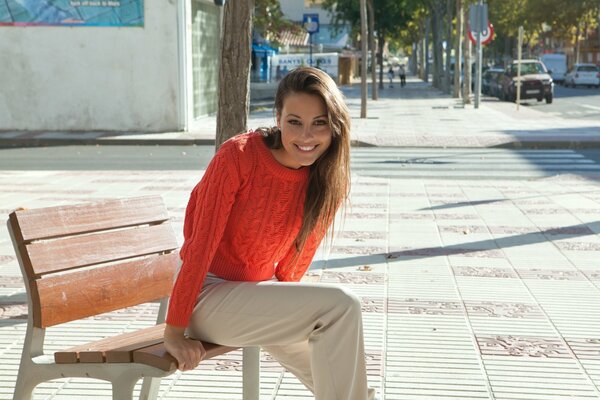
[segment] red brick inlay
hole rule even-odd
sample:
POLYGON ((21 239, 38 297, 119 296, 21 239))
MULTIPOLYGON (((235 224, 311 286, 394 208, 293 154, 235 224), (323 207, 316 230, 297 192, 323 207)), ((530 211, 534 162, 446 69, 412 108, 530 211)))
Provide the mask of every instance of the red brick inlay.
POLYGON ((476 317, 510 318, 525 319, 544 319, 546 318, 537 305, 532 304, 518 303, 488 302, 464 302, 470 317, 476 317))
POLYGON ((498 258, 504 258, 504 256, 500 250, 492 249, 482 250, 478 249, 458 248, 446 248, 438 247, 436 248, 429 248, 417 249, 403 250, 390 253, 389 258, 395 258, 403 256, 407 257, 416 256, 425 256, 429 257, 440 256, 447 256, 458 255, 468 257, 498 258))
POLYGON ((0 264, 5 264, 13 261, 17 258, 16 257, 9 255, 0 255, 0 264))
POLYGON ((499 335, 492 337, 478 336, 477 341, 482 355, 505 356, 547 358, 572 358, 568 350, 559 339, 549 339, 545 338, 505 335, 499 335))
POLYGON ((26 302, 8 302, 6 303, 0 303, 0 320, 15 319, 20 320, 27 319, 28 315, 28 306, 26 302))
POLYGON ((453 271, 455 276, 485 277, 492 278, 517 278, 517 276, 512 269, 508 268, 477 267, 465 266, 452 266, 453 271))
POLYGON ((428 300, 423 300, 414 298, 400 299, 389 298, 387 302, 388 306, 387 309, 388 313, 403 314, 441 315, 460 316, 464 315, 462 306, 459 302, 428 300))
POLYGON ((361 247, 355 246, 357 247, 349 246, 335 246, 331 249, 333 253, 349 254, 361 254, 368 255, 385 254, 385 248, 381 247, 361 247))
POLYGON ((345 217, 351 219, 351 218, 358 219, 383 219, 387 218, 387 214, 385 213, 358 213, 350 212, 345 215, 345 217))
POLYGON ((555 243, 561 250, 570 251, 600 251, 600 243, 588 242, 557 242, 555 243))
POLYGON ((320 282, 338 283, 351 284, 372 284, 383 285, 385 281, 385 275, 381 273, 365 272, 344 272, 324 271, 320 282))
POLYGON ((386 232, 380 231, 342 231, 339 236, 342 238, 361 239, 385 239, 387 236, 386 232))
POLYGON ((591 280, 600 280, 600 270, 594 270, 590 271, 580 271, 591 280))
POLYGON ((21 277, 17 277, 1 276, 0 279, 0 287, 5 288, 19 288, 24 287, 24 282, 22 278, 21 277))
POLYGON ((441 232, 456 233, 460 234, 481 233, 488 233, 488 229, 484 226, 472 225, 459 226, 461 225, 450 225, 448 226, 440 226, 439 228, 441 232))
POLYGON ((576 270, 543 269, 518 269, 518 273, 522 279, 532 279, 555 280, 559 280, 580 281, 585 280, 584 276, 576 270))
POLYGON ((384 302, 384 298, 378 297, 361 297, 361 309, 363 313, 385 313, 384 302))

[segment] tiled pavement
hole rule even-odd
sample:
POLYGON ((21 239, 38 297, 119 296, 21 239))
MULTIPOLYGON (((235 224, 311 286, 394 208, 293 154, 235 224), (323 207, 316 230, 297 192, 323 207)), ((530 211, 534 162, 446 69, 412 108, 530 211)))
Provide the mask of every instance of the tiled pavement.
MULTIPOLYGON (((600 236, 600 181, 569 175, 533 180, 498 180, 480 182, 442 179, 396 179, 353 175, 351 204, 330 249, 320 249, 306 279, 338 283, 352 289, 362 298, 369 382, 379 388, 382 399, 490 399, 505 400, 600 399, 600 236)), ((0 215, 20 206, 31 208, 106 198, 158 194, 166 201, 177 232, 181 232, 182 218, 189 191, 202 174, 198 171, 42 172, 3 171, 0 175, 0 215)), ((26 302, 22 280, 6 230, 0 230, 0 399, 11 399, 25 330, 26 302)), ((199 369, 163 379, 159 399, 241 399, 241 355, 237 353, 202 363, 199 369)), ((68 324, 49 332, 48 352, 78 341, 85 341, 151 324, 156 305, 149 305, 68 324)), ((263 353, 261 379, 262 399, 306 399, 311 397, 299 382, 263 353)), ((34 399, 110 399, 110 385, 92 380, 67 379, 39 386, 34 399)))

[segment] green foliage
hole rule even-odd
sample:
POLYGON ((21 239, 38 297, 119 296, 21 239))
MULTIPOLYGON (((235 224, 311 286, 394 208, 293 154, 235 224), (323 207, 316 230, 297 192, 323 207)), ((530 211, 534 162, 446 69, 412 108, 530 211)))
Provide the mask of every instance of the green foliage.
POLYGON ((253 20, 254 29, 272 44, 275 46, 279 46, 278 38, 280 33, 286 30, 298 33, 302 31, 302 28, 298 25, 286 19, 281 9, 279 0, 255 0, 255 8, 253 20))
MULTIPOLYGON (((393 40, 400 37, 400 32, 405 29, 407 24, 412 18, 413 5, 419 2, 415 0, 373 0, 375 15, 375 31, 377 35, 387 41, 393 40)), ((323 4, 324 8, 332 13, 332 20, 335 25, 339 26, 347 24, 352 28, 352 34, 355 39, 360 35, 360 0, 325 0, 323 4)))

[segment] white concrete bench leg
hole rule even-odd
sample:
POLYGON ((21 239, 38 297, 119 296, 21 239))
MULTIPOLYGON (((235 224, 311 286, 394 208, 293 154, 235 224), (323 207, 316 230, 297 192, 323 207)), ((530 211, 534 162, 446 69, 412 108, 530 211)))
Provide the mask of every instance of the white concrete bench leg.
POLYGON ((161 379, 162 378, 155 378, 147 377, 143 379, 142 387, 140 393, 139 400, 156 400, 158 395, 161 379))
POLYGON ((133 391, 137 381, 135 374, 128 378, 127 374, 124 374, 123 378, 118 380, 112 381, 113 400, 133 400, 133 391))
POLYGON ((243 350, 243 400, 259 400, 260 388, 259 386, 260 382, 260 347, 245 347, 243 350))

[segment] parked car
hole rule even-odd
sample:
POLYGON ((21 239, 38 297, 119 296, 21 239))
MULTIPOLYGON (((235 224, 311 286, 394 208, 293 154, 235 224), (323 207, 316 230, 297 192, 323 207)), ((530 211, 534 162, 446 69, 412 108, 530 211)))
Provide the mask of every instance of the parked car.
MULTIPOLYGON (((545 100, 547 104, 553 103, 554 83, 546 68, 543 63, 537 60, 529 59, 521 61, 520 83, 521 87, 520 95, 520 99, 536 99, 539 101, 545 100)), ((506 69, 502 77, 502 88, 500 94, 500 99, 508 101, 516 101, 518 80, 517 73, 517 61, 513 61, 506 69)))
POLYGON ((565 87, 571 86, 574 88, 578 85, 583 85, 600 87, 600 71, 599 67, 594 64, 575 64, 567 73, 565 77, 565 87))
POLYGON ((504 68, 498 68, 494 67, 487 70, 482 74, 482 86, 481 90, 483 94, 492 95, 490 96, 498 97, 499 90, 498 86, 500 78, 504 72, 504 68))

